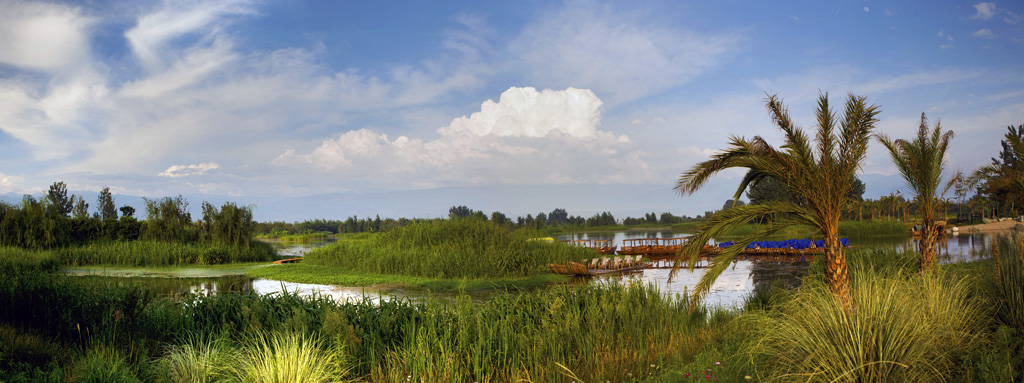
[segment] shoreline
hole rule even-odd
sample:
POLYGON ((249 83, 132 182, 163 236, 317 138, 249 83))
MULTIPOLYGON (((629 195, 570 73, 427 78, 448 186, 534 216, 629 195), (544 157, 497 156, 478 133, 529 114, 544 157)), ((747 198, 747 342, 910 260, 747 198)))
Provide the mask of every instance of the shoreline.
POLYGON ((1024 223, 1011 220, 1006 221, 1000 221, 974 225, 964 226, 957 226, 960 233, 980 232, 1009 232, 1014 230, 1019 225, 1024 230, 1024 223))

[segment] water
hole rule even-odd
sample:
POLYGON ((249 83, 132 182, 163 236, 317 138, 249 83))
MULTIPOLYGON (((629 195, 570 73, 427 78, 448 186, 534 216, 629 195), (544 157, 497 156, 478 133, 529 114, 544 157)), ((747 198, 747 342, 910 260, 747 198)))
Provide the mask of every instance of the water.
MULTIPOLYGON (((768 289, 774 284, 789 287, 798 286, 809 265, 808 261, 788 262, 769 262, 735 261, 714 283, 705 298, 707 305, 728 308, 739 308, 750 294, 757 290, 768 289)), ((653 284, 664 294, 672 297, 681 296, 693 290, 704 273, 705 264, 699 263, 696 270, 681 269, 670 279, 672 260, 655 260, 655 269, 648 269, 629 274, 592 278, 597 283, 606 283, 611 280, 627 283, 634 281, 653 284)), ((964 262, 979 259, 986 254, 992 238, 991 234, 961 234, 942 236, 937 244, 937 258, 940 263, 964 262)), ((556 240, 608 239, 621 246, 624 239, 653 238, 673 238, 682 237, 692 234, 663 230, 634 230, 614 232, 581 233, 559 236, 556 240)), ((917 240, 902 237, 851 239, 851 245, 863 248, 896 248, 914 252, 917 240)))
MULTIPOLYGON (((97 272, 93 269, 69 269, 68 272, 105 283, 125 284, 130 283, 148 286, 161 296, 171 299, 181 299, 188 294, 204 295, 230 293, 244 293, 271 294, 285 292, 312 295, 328 296, 338 301, 352 300, 361 301, 365 298, 375 301, 395 296, 415 300, 425 298, 427 293, 372 287, 346 287, 327 285, 296 283, 247 277, 243 275, 247 268, 224 267, 219 269, 197 268, 175 269, 173 273, 128 269, 120 270, 115 273, 97 272)), ((764 262, 736 261, 717 279, 706 297, 706 303, 710 306, 733 308, 741 306, 745 298, 757 290, 770 288, 773 283, 789 287, 798 286, 807 268, 808 262, 764 262)), ((628 274, 576 280, 572 283, 608 283, 614 279, 624 284, 633 281, 653 284, 669 297, 682 296, 692 290, 703 274, 704 268, 698 268, 692 272, 685 269, 678 271, 670 282, 671 260, 663 260, 656 263, 656 268, 643 270, 628 274)), ((946 263, 976 260, 988 253, 992 236, 987 234, 962 234, 940 238, 937 248, 939 262, 946 263)), ((632 231, 585 233, 562 236, 558 240, 597 239, 608 239, 621 246, 623 239, 644 238, 676 238, 689 234, 662 230, 632 231)), ((900 238, 872 238, 868 239, 850 239, 853 246, 871 248, 898 248, 912 251, 916 245, 914 239, 900 238)), ((313 241, 304 243, 275 243, 280 255, 301 256, 311 249, 328 245, 332 241, 313 241)), ((474 295, 475 300, 489 299, 496 292, 487 292, 474 295)), ((452 294, 442 294, 436 298, 453 299, 452 294)))

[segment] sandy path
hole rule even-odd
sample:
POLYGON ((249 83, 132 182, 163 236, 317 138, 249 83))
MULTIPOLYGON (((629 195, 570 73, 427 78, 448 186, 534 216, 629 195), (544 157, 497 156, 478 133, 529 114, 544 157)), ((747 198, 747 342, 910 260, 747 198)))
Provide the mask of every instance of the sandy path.
POLYGON ((959 226, 959 231, 962 233, 973 231, 988 232, 995 232, 1008 231, 1012 230, 1015 226, 1020 225, 1024 229, 1024 224, 1016 221, 1008 220, 1007 221, 995 222, 984 224, 965 226, 959 226))

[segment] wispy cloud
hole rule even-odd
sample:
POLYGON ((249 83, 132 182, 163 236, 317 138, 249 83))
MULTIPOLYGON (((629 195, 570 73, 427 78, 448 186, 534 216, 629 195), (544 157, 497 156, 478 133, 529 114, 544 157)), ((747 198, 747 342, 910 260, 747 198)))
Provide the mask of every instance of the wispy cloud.
POLYGON ((221 169, 219 164, 211 162, 204 163, 185 165, 173 165, 163 172, 159 173, 158 176, 165 177, 169 177, 173 178, 205 174, 212 170, 221 169))
POLYGON ((997 36, 989 29, 981 29, 972 34, 975 37, 991 39, 997 36))
POLYGON ((510 43, 510 51, 528 72, 527 77, 537 83, 588 88, 593 90, 611 104, 639 98, 687 83, 696 76, 713 68, 735 51, 739 40, 738 35, 701 33, 676 26, 661 25, 645 15, 612 9, 590 1, 569 1, 565 7, 544 15, 524 28, 524 32, 510 43))
POLYGON ((973 19, 988 20, 994 16, 996 11, 996 7, 995 3, 991 2, 982 2, 974 5, 976 12, 971 18, 973 19))

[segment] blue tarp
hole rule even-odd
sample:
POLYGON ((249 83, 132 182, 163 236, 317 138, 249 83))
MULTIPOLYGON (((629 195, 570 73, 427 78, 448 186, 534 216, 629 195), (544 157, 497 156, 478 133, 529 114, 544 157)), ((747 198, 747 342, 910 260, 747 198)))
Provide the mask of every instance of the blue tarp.
MULTIPOLYGON (((812 241, 816 248, 820 248, 824 247, 824 241, 822 240, 813 241, 806 239, 789 239, 791 240, 777 241, 757 241, 753 242, 746 247, 749 249, 759 248, 780 249, 796 249, 800 250, 804 249, 811 248, 812 241)), ((720 243, 719 242, 718 247, 723 248, 727 248, 736 244, 731 241, 720 243)), ((848 238, 840 238, 840 244, 844 247, 850 246, 848 238)))

